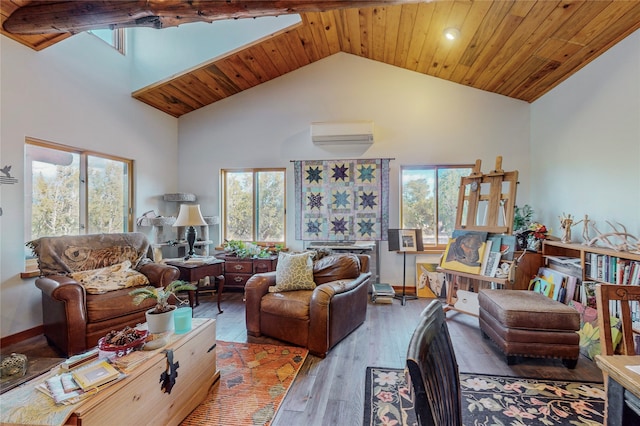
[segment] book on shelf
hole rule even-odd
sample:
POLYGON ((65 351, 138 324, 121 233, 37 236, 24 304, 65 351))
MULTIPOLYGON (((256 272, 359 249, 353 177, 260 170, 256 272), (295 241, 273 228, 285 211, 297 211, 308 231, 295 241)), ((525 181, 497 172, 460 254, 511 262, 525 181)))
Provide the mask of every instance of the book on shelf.
POLYGON ((545 267, 540 267, 538 273, 538 275, 547 281, 553 284, 554 288, 552 298, 554 300, 564 302, 564 297, 566 293, 566 275, 558 271, 545 267))
POLYGON ((479 275, 481 271, 482 260, 484 259, 485 248, 487 244, 487 232, 469 231, 464 231, 456 230, 448 243, 441 262, 441 267, 445 269, 479 275))
POLYGON ((72 373, 74 379, 82 389, 86 391, 93 388, 96 388, 102 385, 118 378, 121 373, 106 360, 100 361, 72 371, 72 373))
POLYGON ((497 272, 500 265, 502 255, 499 251, 497 252, 491 251, 488 257, 487 262, 486 271, 485 275, 491 277, 496 277, 497 272))
MULTIPOLYGON (((489 261, 488 263, 490 253, 492 253, 492 249, 494 246, 494 239, 488 238, 486 241, 482 260, 479 274, 485 276, 491 276, 487 272, 487 268, 489 261)), ((496 243, 499 249, 500 242, 499 240, 496 243)))
POLYGON ((373 303, 378 304, 392 304, 394 299, 394 297, 386 296, 376 296, 372 301, 373 303))
POLYGON ((516 237, 513 235, 501 235, 501 242, 500 251, 502 254, 502 259, 504 260, 513 261, 514 257, 516 245, 516 237))

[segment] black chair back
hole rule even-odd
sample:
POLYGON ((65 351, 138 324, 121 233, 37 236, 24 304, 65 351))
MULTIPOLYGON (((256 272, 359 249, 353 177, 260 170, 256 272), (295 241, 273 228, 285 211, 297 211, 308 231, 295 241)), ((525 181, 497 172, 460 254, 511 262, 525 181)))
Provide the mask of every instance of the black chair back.
POLYGON ((414 392, 414 404, 419 424, 423 426, 462 426, 460 382, 458 367, 441 302, 434 299, 421 314, 421 319, 412 336, 407 353, 407 363, 408 377, 414 392))

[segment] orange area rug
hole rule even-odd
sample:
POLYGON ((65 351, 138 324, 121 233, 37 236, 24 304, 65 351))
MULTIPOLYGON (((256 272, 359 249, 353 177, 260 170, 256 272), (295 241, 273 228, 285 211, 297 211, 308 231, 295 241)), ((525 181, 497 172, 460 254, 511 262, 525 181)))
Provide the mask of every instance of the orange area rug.
POLYGON ((195 409, 181 424, 185 426, 196 425, 223 425, 228 426, 269 425, 304 361, 308 353, 307 349, 299 347, 217 341, 217 365, 220 372, 220 379, 214 386, 204 402, 195 409))

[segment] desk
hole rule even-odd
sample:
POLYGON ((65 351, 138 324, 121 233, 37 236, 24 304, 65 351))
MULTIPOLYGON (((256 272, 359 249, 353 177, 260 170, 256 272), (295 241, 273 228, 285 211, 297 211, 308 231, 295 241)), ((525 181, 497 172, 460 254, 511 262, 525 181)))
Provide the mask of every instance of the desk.
POLYGON ((636 419, 640 418, 638 414, 634 413, 631 407, 640 403, 640 374, 635 373, 625 367, 628 365, 640 365, 640 356, 627 356, 619 355, 607 356, 599 355, 595 357, 598 366, 603 372, 606 380, 605 384, 607 391, 607 399, 605 413, 605 425, 610 425, 615 426, 620 425, 635 424, 632 419, 636 419))
POLYGON ((180 273, 179 279, 185 281, 192 283, 196 286, 196 291, 189 291, 189 302, 191 307, 194 308, 194 299, 193 295, 195 292, 195 306, 199 306, 199 292, 203 290, 216 290, 217 294, 217 306, 220 314, 223 312, 220 307, 220 298, 224 288, 225 279, 224 274, 224 260, 213 258, 201 263, 192 261, 188 262, 172 259, 165 260, 166 264, 173 266, 179 269, 180 273), (211 286, 200 286, 200 280, 207 277, 211 277, 211 286))

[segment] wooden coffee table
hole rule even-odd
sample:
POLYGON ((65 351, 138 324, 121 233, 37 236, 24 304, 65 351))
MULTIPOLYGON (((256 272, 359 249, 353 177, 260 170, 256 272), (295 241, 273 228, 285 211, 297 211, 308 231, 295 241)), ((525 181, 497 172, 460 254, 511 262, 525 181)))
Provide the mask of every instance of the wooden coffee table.
POLYGON ((210 388, 218 379, 220 374, 216 366, 216 324, 214 319, 193 318, 193 330, 183 335, 172 335, 172 341, 167 346, 155 351, 153 355, 124 379, 82 402, 74 411, 67 423, 87 425, 98 424, 150 424, 177 425, 204 400, 210 388), (173 351, 173 364, 178 363, 177 376, 170 393, 164 392, 161 388, 161 376, 175 367, 169 367, 167 350, 173 351))
POLYGON ((119 425, 142 424, 177 425, 205 399, 211 387, 219 378, 220 374, 216 366, 216 323, 215 319, 193 318, 191 331, 184 334, 172 334, 164 347, 149 352, 149 358, 137 367, 123 379, 72 406, 56 406, 51 398, 34 388, 56 372, 46 374, 4 394, 0 420, 1 424, 58 424, 89 425, 119 425), (177 372, 170 392, 163 391, 162 378, 164 374, 177 372))

